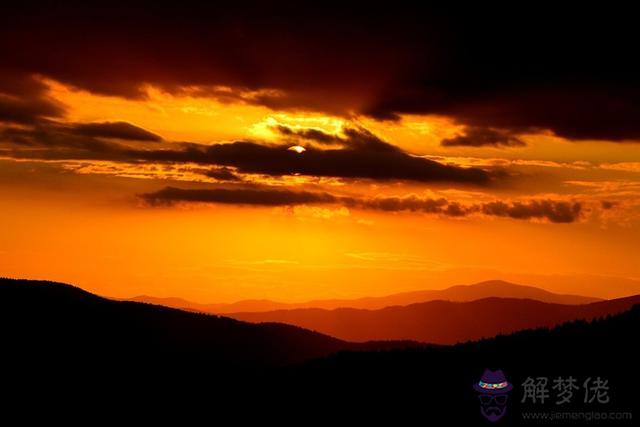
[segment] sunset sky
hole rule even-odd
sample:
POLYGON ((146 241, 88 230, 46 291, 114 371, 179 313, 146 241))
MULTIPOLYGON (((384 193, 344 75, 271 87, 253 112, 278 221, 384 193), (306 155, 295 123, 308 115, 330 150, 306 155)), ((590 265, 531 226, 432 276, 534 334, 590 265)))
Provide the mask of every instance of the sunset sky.
POLYGON ((612 297, 622 293, 607 287, 608 280, 640 280, 640 92, 635 15, 589 10, 551 13, 533 10, 519 19, 504 19, 488 10, 447 11, 394 5, 358 9, 335 5, 202 6, 176 7, 136 4, 96 7, 74 2, 46 7, 26 4, 3 12, 0 46, 0 276, 47 279, 73 283, 99 294, 125 298, 140 294, 181 297, 200 302, 229 302, 251 298, 288 301, 382 295, 496 278, 519 280, 560 292, 612 297))

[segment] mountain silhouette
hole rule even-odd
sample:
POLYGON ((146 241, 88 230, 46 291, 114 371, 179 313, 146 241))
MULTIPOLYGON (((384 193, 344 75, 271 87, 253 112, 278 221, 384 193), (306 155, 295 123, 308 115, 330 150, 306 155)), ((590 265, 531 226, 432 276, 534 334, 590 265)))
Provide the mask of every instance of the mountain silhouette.
MULTIPOLYGON (((355 344, 293 326, 282 324, 253 324, 227 318, 141 303, 109 300, 70 285, 52 282, 8 279, 0 279, 0 322, 2 326, 3 358, 16 360, 46 354, 50 363, 60 355, 74 354, 76 359, 85 360, 96 358, 109 361, 115 366, 139 363, 161 365, 169 360, 188 360, 193 365, 205 361, 213 369, 223 369, 282 365, 319 357, 339 351, 416 345, 411 343, 381 343, 355 344)), ((66 355, 57 362, 65 363, 66 355)))
POLYGON ((305 394, 305 399, 296 400, 304 412, 314 409, 313 399, 319 399, 332 415, 344 412, 372 422, 381 419, 393 419, 396 425, 409 425, 420 419, 425 425, 496 425, 515 426, 558 425, 634 426, 640 405, 638 398, 640 349, 636 337, 640 322, 640 304, 630 309, 615 315, 565 323, 554 328, 531 329, 483 340, 442 347, 427 347, 379 352, 343 352, 290 367, 286 387, 297 390, 309 390, 303 384, 313 384, 317 393, 305 394), (486 368, 503 370, 507 380, 515 387, 510 394, 505 418, 494 424, 489 422, 480 415, 478 393, 472 388, 486 368), (599 378, 607 381, 609 401, 605 403, 585 402, 586 393, 592 397, 592 390, 586 390, 585 381, 599 378), (544 402, 524 399, 524 385, 528 378, 546 380, 548 396, 544 402), (571 377, 576 381, 576 388, 569 403, 557 405, 559 389, 554 389, 554 379, 571 377), (534 416, 565 415, 566 419, 526 419, 534 416), (591 418, 589 422, 585 417, 608 416, 602 413, 623 417, 609 421, 601 418, 591 418))
POLYGON ((202 312, 220 314, 246 312, 258 312, 307 308, 319 308, 326 309, 345 308, 378 309, 390 306, 411 304, 436 300, 459 301, 471 301, 491 297, 518 298, 532 299, 549 303, 568 304, 584 304, 597 301, 601 299, 584 296, 553 293, 536 287, 520 285, 498 280, 492 280, 470 285, 459 285, 440 290, 427 290, 399 293, 381 297, 369 297, 354 299, 342 299, 314 300, 302 303, 284 303, 267 300, 245 300, 227 304, 202 304, 174 297, 165 298, 141 295, 130 300, 202 312))
POLYGON ((621 312, 640 302, 640 296, 630 297, 579 305, 554 304, 527 299, 501 298, 488 298, 467 302, 433 301, 405 306, 394 306, 376 310, 367 310, 348 308, 341 308, 332 310, 316 309, 301 309, 264 312, 231 313, 226 315, 237 319, 252 322, 279 322, 298 326, 350 341, 358 342, 376 340, 411 340, 439 344, 448 344, 490 337, 523 329, 541 327, 549 327, 572 320, 593 318, 621 312))
MULTIPOLYGON (((543 406, 522 404, 522 385, 528 377, 574 376, 581 381, 601 376, 609 381, 612 401, 605 406, 585 406, 579 394, 569 409, 580 411, 637 411, 638 363, 640 352, 636 337, 640 322, 640 306, 603 318, 601 312, 627 309, 634 299, 621 299, 572 308, 588 307, 595 319, 568 322, 553 328, 539 328, 451 346, 424 345, 408 342, 354 344, 292 326, 273 324, 254 325, 231 319, 139 303, 108 300, 69 285, 50 282, 0 279, 0 306, 2 387, 11 392, 11 398, 26 403, 30 411, 42 411, 43 404, 74 412, 92 407, 94 414, 117 412, 126 401, 127 417, 132 410, 147 419, 173 411, 182 417, 193 414, 217 418, 230 413, 237 421, 248 415, 277 420, 280 425, 313 417, 315 421, 356 420, 361 423, 392 419, 397 426, 421 421, 428 425, 482 425, 477 396, 472 387, 486 367, 501 368, 515 387, 503 425, 538 425, 521 419, 522 412, 532 410, 558 410, 553 401, 543 406)), ((493 298, 466 303, 433 302, 460 306, 517 301, 544 307, 542 302, 493 298)), ((5 411, 12 406, 9 400, 3 400, 5 411)), ((477 322, 488 313, 478 313, 477 322)))

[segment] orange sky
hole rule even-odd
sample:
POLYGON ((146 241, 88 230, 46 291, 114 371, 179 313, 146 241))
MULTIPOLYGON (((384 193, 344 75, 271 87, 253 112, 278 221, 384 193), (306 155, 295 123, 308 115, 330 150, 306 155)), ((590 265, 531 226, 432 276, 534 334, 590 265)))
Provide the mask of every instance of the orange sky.
MULTIPOLYGON (((9 149, 0 161, 0 220, 4 225, 0 238, 0 275, 57 280, 76 284, 105 296, 128 297, 140 294, 181 297, 202 302, 228 302, 251 298, 293 301, 338 297, 347 298, 440 287, 483 279, 488 275, 601 276, 640 279, 640 260, 637 250, 640 239, 640 153, 637 144, 621 144, 601 140, 573 142, 543 131, 518 135, 526 145, 509 147, 442 146, 440 141, 460 134, 464 127, 443 115, 404 114, 399 122, 382 121, 356 114, 350 117, 310 111, 279 110, 236 100, 223 102, 199 93, 170 94, 150 85, 145 100, 95 94, 48 78, 39 78, 46 86, 46 95, 65 106, 64 116, 56 119, 57 125, 84 123, 127 122, 161 137, 162 142, 119 141, 132 148, 171 147, 186 141, 206 145, 251 141, 261 144, 297 143, 314 150, 325 149, 316 141, 299 137, 303 131, 314 130, 346 140, 347 129, 359 129, 410 154, 446 164, 500 171, 504 177, 489 185, 386 179, 355 179, 337 176, 285 175, 244 172, 233 166, 227 167, 244 181, 240 184, 204 175, 202 165, 186 161, 160 162, 104 158, 42 157, 40 148, 0 140, 0 146, 9 149), (184 199, 156 205, 139 195, 155 193, 168 186, 184 189, 210 189, 219 186, 332 194, 329 202, 299 202, 268 206, 243 203, 193 202, 184 199), (567 221, 557 221, 547 214, 528 216, 489 213, 487 205, 499 201, 511 206, 546 200, 555 203, 580 204, 581 211, 567 221), (383 207, 382 198, 411 199, 443 200, 466 208, 465 215, 383 207), (280 125, 295 133, 287 137, 277 130, 280 125)), ((563 287, 555 281, 528 276, 528 280, 557 291, 614 297, 603 278, 595 289, 580 286, 579 280, 563 287)), ((16 127, 0 123, 2 130, 16 127)))

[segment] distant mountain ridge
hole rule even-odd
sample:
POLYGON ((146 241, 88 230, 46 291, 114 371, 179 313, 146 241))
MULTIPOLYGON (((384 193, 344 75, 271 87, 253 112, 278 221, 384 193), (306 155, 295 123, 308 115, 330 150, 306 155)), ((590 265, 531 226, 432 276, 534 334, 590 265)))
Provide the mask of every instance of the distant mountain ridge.
POLYGON ((279 322, 298 326, 342 339, 357 342, 375 340, 410 340, 438 344, 449 344, 485 338, 531 328, 552 327, 565 322, 580 319, 591 319, 621 312, 640 302, 640 296, 629 297, 579 305, 553 304, 530 299, 500 298, 494 297, 464 302, 457 302, 438 300, 404 306, 392 306, 377 310, 342 308, 332 310, 318 309, 300 309, 263 312, 232 313, 227 315, 236 319, 252 322, 279 322))
POLYGON ((565 294, 558 294, 535 287, 515 284, 498 280, 492 280, 470 285, 459 285, 440 290, 427 290, 399 293, 381 297, 369 297, 353 299, 314 300, 302 303, 284 303, 267 300, 245 300, 234 303, 224 304, 201 304, 174 297, 164 298, 148 296, 138 296, 130 299, 134 301, 143 302, 202 312, 221 314, 243 312, 261 312, 279 310, 311 308, 329 309, 344 308, 375 309, 398 305, 407 305, 435 300, 462 301, 471 301, 488 297, 521 298, 532 299, 544 302, 563 304, 583 304, 600 301, 598 298, 565 294))

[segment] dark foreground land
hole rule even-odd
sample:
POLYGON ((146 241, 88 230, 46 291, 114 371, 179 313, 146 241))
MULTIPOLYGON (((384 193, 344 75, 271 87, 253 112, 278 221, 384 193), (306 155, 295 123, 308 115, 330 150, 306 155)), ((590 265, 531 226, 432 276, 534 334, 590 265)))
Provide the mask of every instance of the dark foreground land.
POLYGON ((478 395, 472 387, 486 368, 502 369, 514 387, 508 399, 506 416, 493 425, 638 425, 640 391, 638 331, 640 326, 640 306, 610 317, 567 323, 553 329, 526 330, 506 336, 451 346, 430 346, 407 342, 353 344, 293 326, 277 324, 250 324, 230 319, 139 303, 107 300, 68 285, 46 282, 0 279, 1 387, 10 394, 10 400, 3 400, 5 406, 27 402, 33 413, 47 405, 55 405, 57 412, 77 413, 79 408, 113 412, 124 408, 156 417, 168 411, 179 411, 185 416, 205 412, 210 418, 205 424, 219 424, 220 418, 231 414, 236 423, 246 417, 300 424, 343 421, 374 422, 395 425, 491 425, 480 415, 478 395), (533 421, 522 418, 530 413, 571 412, 583 418, 595 413, 626 419, 611 421, 533 421), (548 378, 545 402, 524 399, 526 378, 548 378), (559 389, 554 389, 554 378, 576 378, 576 388, 569 403, 557 405, 559 389), (600 399, 589 400, 598 390, 585 390, 584 381, 592 388, 597 377, 607 381, 608 390, 599 389, 600 399))

